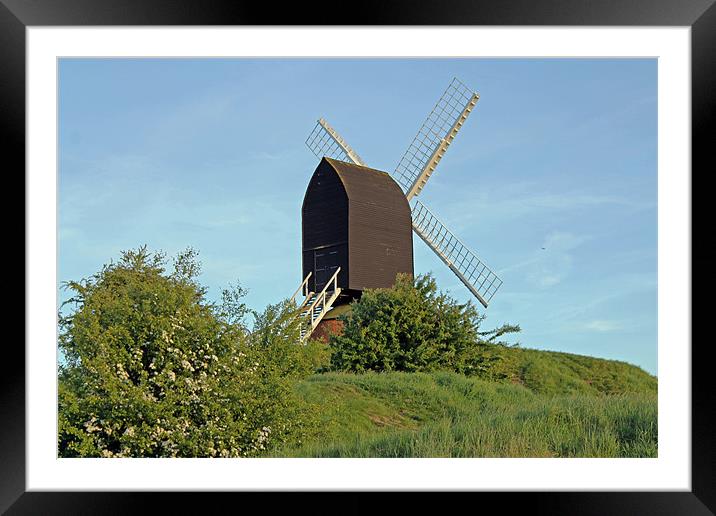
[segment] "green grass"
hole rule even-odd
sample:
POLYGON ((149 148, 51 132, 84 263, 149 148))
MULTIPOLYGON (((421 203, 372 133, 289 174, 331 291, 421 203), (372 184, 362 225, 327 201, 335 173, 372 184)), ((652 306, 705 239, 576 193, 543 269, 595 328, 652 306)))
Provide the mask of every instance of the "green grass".
POLYGON ((310 457, 657 457, 657 380, 638 368, 624 363, 566 354, 502 347, 500 357, 487 369, 471 377, 449 372, 415 373, 369 373, 365 374, 329 373, 313 375, 298 385, 299 393, 315 407, 319 430, 300 447, 273 452, 277 456, 310 457))
POLYGON ((623 362, 566 353, 529 349, 494 346, 487 353, 492 360, 486 369, 475 372, 475 377, 491 380, 501 380, 522 385, 535 392, 543 394, 607 394, 650 393, 657 394, 657 379, 636 366, 623 362))

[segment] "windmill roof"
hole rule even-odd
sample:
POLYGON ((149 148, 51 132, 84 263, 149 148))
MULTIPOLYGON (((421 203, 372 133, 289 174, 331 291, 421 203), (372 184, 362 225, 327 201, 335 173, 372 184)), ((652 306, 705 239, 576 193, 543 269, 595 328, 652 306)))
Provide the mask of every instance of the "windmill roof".
POLYGON ((404 192, 390 175, 385 172, 370 168, 325 157, 323 158, 337 174, 344 187, 350 201, 385 206, 394 204, 397 198, 406 203, 404 192))

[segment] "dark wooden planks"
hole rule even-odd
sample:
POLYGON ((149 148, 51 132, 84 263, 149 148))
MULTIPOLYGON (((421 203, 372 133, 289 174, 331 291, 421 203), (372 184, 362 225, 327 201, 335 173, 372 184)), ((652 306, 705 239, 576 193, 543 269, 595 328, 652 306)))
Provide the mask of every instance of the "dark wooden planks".
MULTIPOLYGON (((412 224, 410 207, 401 189, 389 175, 380 171, 323 157, 311 179, 305 195, 302 211, 303 247, 303 271, 304 277, 310 272, 315 273, 315 258, 317 250, 329 248, 341 250, 336 255, 336 265, 340 266, 339 287, 360 292, 366 288, 387 288, 394 284, 396 274, 402 272, 413 274, 412 224)), ((315 290, 315 281, 309 281, 309 286, 315 290)))

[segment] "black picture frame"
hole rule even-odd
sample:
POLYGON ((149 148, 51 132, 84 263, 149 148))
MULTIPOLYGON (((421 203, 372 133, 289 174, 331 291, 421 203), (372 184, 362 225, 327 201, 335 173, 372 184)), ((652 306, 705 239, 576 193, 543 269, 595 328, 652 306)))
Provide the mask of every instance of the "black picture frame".
MULTIPOLYGON (((692 130, 692 254, 695 249, 693 236, 708 218, 694 210, 696 197, 708 195, 708 188, 693 188, 694 180, 716 170, 714 146, 716 99, 716 7, 713 0, 606 0, 478 1, 458 0, 417 4, 409 0, 363 2, 353 10, 341 11, 329 3, 290 3, 274 4, 241 1, 133 0, 0 0, 0 124, 4 146, 5 179, 24 177, 25 163, 25 30, 27 26, 130 25, 268 25, 300 24, 417 25, 504 25, 687 26, 691 28, 692 130)), ((451 493, 451 504, 466 503, 476 508, 497 504, 501 512, 526 512, 542 514, 713 514, 716 510, 716 429, 713 423, 716 399, 711 381, 713 367, 708 359, 710 342, 696 339, 692 329, 692 492, 595 492, 451 493)), ((231 509, 239 496, 242 508, 254 502, 275 505, 276 493, 202 493, 158 493, 94 493, 25 492, 25 350, 8 331, 3 356, 5 365, 0 380, 0 510, 12 514, 122 514, 146 510, 157 501, 165 512, 188 513, 198 497, 204 514, 231 509)), ((332 493, 295 494, 294 510, 306 504, 316 512, 365 512, 387 508, 383 501, 374 501, 375 493, 347 493, 341 501, 334 501, 332 493)), ((424 507, 425 492, 400 497, 401 512, 424 507)), ((692 321, 706 315, 708 303, 696 304, 692 291, 692 321)), ((692 272, 707 268, 702 254, 701 261, 692 259, 692 272)), ((707 291, 712 280, 699 276, 699 291, 707 291)))

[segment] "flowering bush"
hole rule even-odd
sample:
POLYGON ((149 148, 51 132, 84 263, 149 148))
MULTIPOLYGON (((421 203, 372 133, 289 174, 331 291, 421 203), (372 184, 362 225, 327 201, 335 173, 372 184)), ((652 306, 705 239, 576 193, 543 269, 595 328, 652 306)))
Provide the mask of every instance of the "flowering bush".
POLYGON ((58 443, 60 457, 234 457, 255 456, 278 445, 296 443, 311 429, 311 412, 293 392, 294 380, 311 372, 311 358, 306 356, 307 348, 297 345, 298 329, 289 304, 273 305, 257 316, 252 332, 243 324, 250 312, 240 300, 245 292, 238 286, 224 292, 222 304, 207 303, 204 289, 195 281, 200 269, 193 249, 178 255, 169 271, 163 254, 140 250, 124 252, 117 263, 111 263, 87 280, 66 283, 73 292, 75 309, 68 315, 60 315, 59 345, 62 353, 58 397, 59 422, 58 443))

